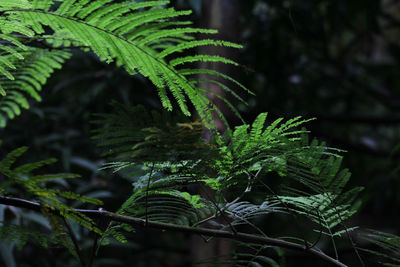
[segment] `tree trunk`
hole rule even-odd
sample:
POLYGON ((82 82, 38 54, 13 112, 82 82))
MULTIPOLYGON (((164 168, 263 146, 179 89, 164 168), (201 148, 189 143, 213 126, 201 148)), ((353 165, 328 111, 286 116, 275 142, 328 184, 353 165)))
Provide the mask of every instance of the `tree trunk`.
MULTIPOLYGON (((217 29, 220 33, 211 37, 213 38, 237 43, 240 39, 240 0, 202 0, 202 12, 199 26, 202 28, 217 29)), ((229 107, 220 99, 215 95, 217 94, 231 102, 234 100, 231 97, 217 85, 210 83, 205 83, 200 86, 209 90, 208 96, 212 101, 220 110, 225 116, 228 121, 233 118, 233 114, 229 107)), ((239 50, 231 48, 210 46, 199 48, 198 54, 204 54, 217 55, 238 61, 239 54, 239 50)), ((227 64, 208 62, 202 62, 199 67, 215 70, 222 73, 233 77, 237 76, 237 67, 227 64)), ((221 120, 215 115, 215 122, 218 130, 223 132, 226 128, 221 120)), ((237 91, 234 85, 228 84, 233 90, 237 91)), ((218 80, 226 85, 226 81, 227 80, 218 80)), ((205 38, 210 38, 211 36, 205 36, 205 38)))
MULTIPOLYGON (((204 28, 216 29, 219 31, 218 35, 212 36, 216 39, 234 42, 240 41, 240 0, 202 0, 202 13, 199 27, 204 28)), ((225 255, 229 254, 232 248, 232 241, 228 240, 214 239, 207 243, 201 237, 193 236, 191 250, 191 255, 193 263, 212 258, 221 255, 225 255)), ((217 94, 231 102, 233 100, 219 86, 211 83, 204 83, 199 86, 209 90, 208 97, 220 110, 228 121, 234 116, 228 106, 220 99, 215 95, 217 94)), ((238 53, 237 49, 221 47, 206 46, 199 49, 198 54, 204 54, 217 55, 237 61, 238 57, 238 53)), ((205 68, 215 70, 232 77, 236 77, 236 72, 232 65, 209 62, 204 62, 200 64, 199 68, 205 68)), ((219 131, 223 132, 227 129, 220 118, 214 114, 214 120, 219 131)), ((209 189, 203 188, 200 189, 200 194, 206 198, 214 197, 216 193, 209 189)), ((221 261, 232 260, 226 258, 220 258, 221 261)), ((206 139, 210 138, 209 133, 206 133, 206 139)), ((194 266, 209 266, 208 264, 198 265, 194 266)), ((224 264, 225 267, 232 266, 229 264, 224 264)), ((228 81, 222 80, 220 82, 225 83, 228 81)), ((226 224, 226 220, 220 222, 226 224)), ((205 79, 208 77, 199 77, 205 79)), ((211 38, 209 36, 204 38, 211 38)), ((228 86, 232 86, 230 83, 228 86)))

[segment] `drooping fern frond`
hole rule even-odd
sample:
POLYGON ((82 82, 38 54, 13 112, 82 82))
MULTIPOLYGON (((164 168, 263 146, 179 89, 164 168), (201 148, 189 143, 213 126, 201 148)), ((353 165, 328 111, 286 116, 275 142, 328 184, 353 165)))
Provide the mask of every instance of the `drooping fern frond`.
MULTIPOLYGON (((165 163, 142 168, 145 175, 138 178, 132 176, 130 172, 122 174, 127 177, 134 178, 133 187, 133 192, 121 206, 116 213, 142 219, 148 222, 156 222, 189 226, 193 225, 209 216, 215 214, 216 208, 212 202, 199 195, 190 194, 188 191, 189 187, 202 182, 200 179, 196 182, 192 177, 185 177, 178 171, 181 166, 175 166, 171 163, 165 163), (170 172, 175 170, 176 174, 170 172)), ((126 228, 118 224, 110 224, 104 234, 101 244, 107 244, 110 237, 122 242, 127 242, 123 232, 126 231, 132 231, 132 228, 126 228)), ((120 166, 120 163, 116 163, 118 169, 123 171, 133 166, 139 166, 131 163, 127 166, 120 166)))
MULTIPOLYGON (((152 170, 153 175, 144 175, 134 183, 134 192, 131 204, 134 199, 146 200, 146 204, 153 202, 153 208, 159 212, 163 209, 161 203, 156 209, 158 198, 178 194, 170 190, 184 190, 190 184, 203 183, 216 190, 218 195, 223 196, 232 188, 242 188, 242 194, 232 202, 218 202, 219 209, 214 207, 214 218, 227 213, 233 220, 232 224, 248 224, 254 217, 279 212, 293 212, 304 215, 325 229, 323 233, 332 236, 343 234, 343 227, 335 231, 332 230, 355 213, 358 206, 350 206, 361 189, 359 187, 345 193, 344 188, 351 176, 347 170, 340 170, 341 158, 323 144, 315 141, 309 144, 304 135, 306 131, 298 128, 307 121, 298 117, 285 122, 279 118, 265 127, 266 113, 259 115, 252 125, 239 126, 232 132, 228 131, 224 136, 217 136, 215 145, 207 147, 208 156, 203 156, 200 149, 195 157, 188 149, 179 150, 179 144, 185 143, 185 147, 191 147, 191 142, 200 147, 202 142, 198 133, 195 139, 180 138, 176 140, 170 136, 181 136, 169 130, 165 136, 159 125, 168 125, 167 129, 173 129, 171 119, 155 120, 150 117, 144 118, 140 116, 149 116, 142 109, 136 107, 129 110, 120 106, 116 114, 104 115, 105 119, 97 121, 105 127, 96 130, 96 138, 101 140, 100 144, 111 149, 108 154, 115 154, 120 161, 111 162, 108 166, 118 171, 122 171, 138 164, 146 164, 148 172, 150 164, 157 167, 152 170), (287 180, 287 186, 277 194, 264 187, 263 183, 259 183, 260 178, 274 171, 287 180), (263 189, 266 202, 259 204, 239 201, 241 197, 254 191, 259 191, 263 189), (171 146, 168 140, 174 140, 171 146), (154 155, 151 160, 147 155, 154 155), (151 128, 151 124, 159 126, 151 128), (141 158, 140 153, 147 156, 141 158), (143 121, 150 124, 143 125, 143 121)), ((184 204, 174 203, 178 210, 185 210, 184 204)), ((190 136, 190 130, 196 136, 195 131, 189 127, 185 136, 190 136)))
POLYGON ((212 203, 199 196, 188 193, 188 187, 197 183, 201 183, 203 179, 193 177, 191 169, 199 163, 199 158, 204 160, 216 152, 214 147, 205 143, 201 138, 204 129, 203 124, 198 122, 189 122, 185 116, 172 116, 167 112, 147 111, 141 106, 129 107, 113 102, 115 112, 110 114, 100 114, 98 119, 92 122, 102 127, 94 130, 94 139, 98 140, 100 146, 106 148, 105 155, 111 157, 111 161, 104 167, 113 169, 129 179, 134 179, 132 195, 122 204, 119 213, 141 218, 151 221, 166 222, 187 225, 193 224, 214 213, 215 207, 212 203), (137 178, 138 168, 143 175, 137 178))
POLYGON ((266 215, 279 212, 285 212, 279 205, 279 203, 270 202, 266 201, 259 205, 246 201, 239 201, 239 202, 226 205, 226 211, 228 215, 233 219, 232 224, 234 225, 247 224, 253 219, 266 215))
MULTIPOLYGON (((0 4, 0 12, 3 20, 9 24, 17 23, 22 25, 32 32, 28 37, 34 37, 38 36, 48 39, 51 45, 66 45, 66 42, 78 44, 85 50, 90 49, 99 56, 101 60, 108 62, 115 62, 132 74, 138 73, 150 79, 157 89, 163 107, 172 111, 172 105, 169 94, 177 101, 178 105, 185 115, 190 115, 187 99, 191 102, 205 122, 212 123, 212 111, 216 109, 192 79, 195 69, 187 69, 188 64, 203 61, 210 61, 225 64, 238 64, 230 60, 216 55, 180 55, 190 51, 194 48, 207 45, 240 48, 241 46, 233 43, 209 39, 201 40, 196 40, 193 34, 216 34, 215 30, 202 29, 186 26, 190 23, 175 21, 175 18, 191 14, 191 11, 177 11, 172 8, 164 8, 170 1, 148 1, 116 3, 112 1, 100 1, 72 0, 56 5, 56 1, 34 2, 31 7, 23 5, 0 4)), ((7 35, 15 36, 12 26, 0 26, 0 30, 7 35)), ((209 70, 206 74, 221 76, 239 85, 239 83, 224 74, 209 70)))
MULTIPOLYGON (((23 24, 18 21, 12 20, 8 20, 5 16, 0 16, 0 55, 0 75, 6 77, 11 80, 15 80, 15 76, 9 71, 18 69, 13 61, 25 59, 21 53, 21 50, 25 51, 29 48, 21 42, 17 36, 19 35, 28 37, 33 38, 35 33, 29 26, 23 24)), ((1 9, 25 8, 28 9, 33 7, 30 2, 26 0, 19 0, 13 1, 9 0, 1 1, 1 9)), ((2 88, 2 84, 0 84, 0 95, 5 95, 4 89, 2 88)))
POLYGON ((14 167, 16 161, 27 151, 27 147, 22 147, 9 152, 0 162, 0 173, 5 179, 0 186, 0 195, 10 197, 10 192, 14 192, 11 196, 17 196, 21 194, 26 198, 38 201, 43 206, 42 213, 55 225, 57 221, 51 211, 57 210, 61 216, 74 221, 83 226, 95 232, 101 233, 94 222, 89 218, 83 214, 74 211, 74 209, 60 199, 78 200, 85 203, 90 203, 96 205, 103 204, 100 200, 80 195, 76 193, 44 187, 48 182, 59 179, 68 179, 80 177, 78 175, 62 173, 58 174, 41 174, 35 175, 34 171, 42 167, 55 162, 55 159, 49 159, 36 162, 23 164, 19 166, 14 167), (15 191, 22 188, 22 192, 15 191))
MULTIPOLYGON (((253 173, 277 172, 280 176, 290 178, 293 182, 288 184, 282 192, 288 197, 282 197, 279 201, 295 204, 297 200, 298 207, 317 221, 318 216, 315 212, 325 210, 326 214, 319 214, 327 217, 329 227, 333 227, 353 215, 356 209, 351 209, 349 205, 353 201, 362 188, 356 188, 344 193, 344 188, 351 176, 347 169, 340 170, 341 162, 341 157, 337 155, 324 144, 313 141, 310 145, 304 136, 306 132, 297 128, 308 120, 303 120, 299 117, 283 122, 283 119, 277 119, 268 126, 264 127, 267 113, 259 115, 251 126, 245 125, 237 127, 233 133, 228 133, 219 140, 226 155, 217 163, 220 172, 238 177, 231 177, 228 181, 234 185, 242 184, 250 189, 252 183, 257 184, 256 177, 253 173), (242 178, 247 176, 247 180, 242 178)), ((271 199, 277 196, 272 194, 271 199)))
POLYGON ((170 163, 157 164, 141 167, 145 175, 135 179, 133 183, 133 193, 122 205, 117 213, 125 214, 151 221, 180 224, 178 225, 191 225, 215 213, 216 208, 213 203, 198 195, 190 194, 188 190, 190 186, 204 182, 199 178, 197 179, 184 174, 188 167, 185 163, 177 164, 170 163))
POLYGON ((382 232, 374 230, 370 230, 362 234, 362 238, 367 241, 378 247, 380 250, 360 248, 360 250, 370 253, 377 256, 381 259, 379 263, 382 266, 389 266, 391 267, 400 266, 400 237, 396 235, 382 232))
POLYGON ((163 189, 159 191, 149 188, 147 194, 136 190, 135 195, 130 198, 130 204, 126 203, 125 202, 120 212, 136 217, 153 221, 178 224, 179 225, 191 225, 203 219, 214 212, 211 203, 208 203, 198 195, 191 195, 188 193, 170 189, 170 190, 163 189))
POLYGON ((313 141, 301 155, 296 154, 290 155, 287 160, 287 173, 293 182, 283 187, 280 195, 268 199, 276 198, 276 202, 284 203, 289 210, 307 217, 317 225, 320 225, 313 231, 329 236, 334 243, 333 237, 338 237, 342 235, 350 238, 349 232, 357 228, 347 228, 344 222, 349 218, 355 214, 360 206, 360 202, 354 203, 355 199, 363 189, 362 187, 356 187, 346 192, 345 187, 348 182, 351 175, 347 169, 341 169, 342 157, 323 149, 324 145, 317 142, 313 141))
POLYGON ((184 116, 172 116, 167 112, 149 112, 142 106, 129 107, 114 102, 113 105, 115 112, 108 114, 99 114, 97 119, 92 121, 95 125, 101 125, 101 128, 95 129, 93 138, 99 141, 99 146, 106 148, 104 155, 109 156, 114 156, 114 160, 121 162, 135 162, 137 165, 145 162, 160 162, 185 160, 198 158, 202 153, 201 151, 209 153, 212 146, 206 144, 200 139, 204 129, 204 124, 197 122, 189 122, 184 116))
POLYGON ((0 83, 3 90, 4 94, 0 96, 0 127, 5 127, 7 119, 12 119, 21 113, 21 108, 29 109, 28 95, 38 101, 42 101, 39 93, 51 74, 56 69, 60 69, 65 60, 69 58, 70 54, 68 52, 60 51, 52 51, 36 48, 32 48, 18 53, 24 58, 18 61, 11 55, 0 55, 0 57, 13 63, 17 70, 10 71, 14 78, 14 80, 10 80, 3 76, 0 76, 0 83))
POLYGON ((52 238, 45 234, 17 225, 8 225, 10 226, 0 225, 0 240, 6 240, 8 244, 16 243, 18 249, 22 249, 30 239, 36 241, 39 245, 43 247, 47 247, 51 244, 56 243, 56 240, 52 238))
POLYGON ((265 255, 265 251, 275 250, 270 246, 265 246, 258 244, 245 243, 241 242, 237 242, 235 249, 227 255, 219 255, 219 256, 201 261, 199 264, 212 264, 227 265, 235 267, 260 267, 269 266, 274 267, 285 266, 279 264, 276 260, 269 255, 265 255))

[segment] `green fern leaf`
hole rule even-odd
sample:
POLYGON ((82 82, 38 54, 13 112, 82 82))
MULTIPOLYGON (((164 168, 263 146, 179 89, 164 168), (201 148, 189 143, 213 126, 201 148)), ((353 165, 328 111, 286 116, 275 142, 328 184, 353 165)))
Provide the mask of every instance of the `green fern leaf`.
POLYGON ((384 262, 381 262, 382 266, 389 266, 393 267, 396 266, 400 266, 400 237, 396 235, 382 232, 373 230, 370 230, 362 234, 362 238, 367 241, 370 242, 378 247, 383 250, 383 252, 373 249, 365 249, 361 248, 359 249, 375 255, 384 260, 384 262))
POLYGON ((0 84, 4 92, 3 96, 0 96, 0 122, 3 121, 2 127, 6 126, 6 120, 13 118, 21 113, 21 108, 28 109, 29 105, 27 98, 28 95, 38 101, 41 101, 41 97, 38 93, 46 82, 55 69, 59 69, 64 61, 70 57, 69 53, 61 51, 50 51, 36 48, 25 51, 16 50, 23 59, 19 60, 14 56, 10 54, 5 56, 0 57, 1 58, 10 60, 17 69, 10 72, 15 79, 16 80, 10 81, 0 76, 0 84))
MULTIPOLYGON (((192 35, 196 33, 214 34, 218 31, 213 30, 181 27, 189 23, 172 22, 173 18, 189 15, 191 11, 177 11, 172 8, 163 8, 169 1, 153 1, 122 3, 115 3, 107 0, 91 2, 87 1, 72 0, 63 2, 57 9, 52 10, 52 1, 34 2, 34 9, 20 7, 12 9, 7 5, 0 5, 0 12, 4 12, 4 18, 10 25, 0 27, 4 34, 8 34, 16 29, 15 21, 23 21, 23 25, 29 25, 28 30, 33 30, 37 36, 44 34, 43 26, 50 27, 54 32, 54 36, 58 36, 62 39, 68 39, 92 50, 104 61, 111 62, 115 61, 118 66, 122 66, 131 74, 139 73, 151 80, 157 89, 163 107, 171 111, 173 106, 168 95, 168 90, 172 93, 184 115, 191 115, 186 103, 186 99, 190 100, 202 118, 208 123, 212 122, 211 103, 209 99, 204 96, 202 90, 189 80, 189 76, 196 74, 197 70, 181 70, 176 67, 186 63, 201 61, 209 61, 237 65, 234 61, 219 56, 199 55, 179 57, 167 62, 166 57, 195 47, 208 45, 238 48, 242 46, 227 42, 209 39, 197 41, 192 35), (158 46, 165 47, 162 52, 157 50, 158 46)), ((206 70, 209 75, 221 76, 246 90, 244 86, 228 76, 214 71, 206 70)), ((5 67, 13 67, 6 61, 0 62, 0 71, 5 75, 12 77, 5 67)), ((58 43, 69 44, 62 41, 58 43)), ((47 34, 46 38, 52 39, 47 34)), ((28 36, 32 36, 31 32, 28 36)))
MULTIPOLYGON (((9 152, 0 162, 0 173, 6 178, 0 187, 2 194, 5 192, 16 191, 9 189, 15 185, 25 189, 23 193, 26 198, 31 197, 39 200, 40 203, 45 209, 58 210, 63 217, 76 221, 79 224, 91 230, 101 234, 101 232, 92 220, 81 213, 76 212, 73 208, 65 204, 60 198, 72 199, 87 203, 98 205, 103 204, 99 200, 80 195, 72 192, 62 191, 55 189, 44 188, 45 183, 56 179, 75 178, 80 176, 69 174, 56 174, 34 175, 31 172, 41 167, 45 166, 54 162, 54 159, 45 160, 34 163, 27 163, 14 168, 13 167, 17 159, 27 151, 27 147, 22 147, 9 152)), ((44 210, 46 217, 52 220, 55 215, 44 210)))

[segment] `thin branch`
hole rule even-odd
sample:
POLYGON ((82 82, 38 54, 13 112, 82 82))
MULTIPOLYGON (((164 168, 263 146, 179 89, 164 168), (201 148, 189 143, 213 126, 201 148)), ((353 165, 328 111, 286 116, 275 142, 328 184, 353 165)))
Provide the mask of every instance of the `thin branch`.
POLYGON ((192 227, 195 227, 202 224, 214 219, 217 218, 217 213, 216 213, 211 216, 204 219, 193 224, 192 227))
POLYGON ((221 216, 229 226, 233 233, 235 233, 237 232, 235 228, 233 226, 229 220, 226 216, 223 210, 219 207, 217 203, 213 201, 213 200, 209 195, 206 190, 203 190, 203 192, 206 196, 212 203, 220 214, 221 216))
MULTIPOLYGON (((321 215, 318 209, 316 207, 315 209, 316 211, 318 216, 320 229, 318 238, 316 239, 314 243, 308 248, 312 248, 316 246, 321 239, 322 237, 323 228, 322 224, 322 220, 321 215)), ((308 246, 308 243, 307 244, 308 246)))
MULTIPOLYGON (((361 257, 355 244, 350 234, 349 233, 347 226, 344 223, 344 219, 343 219, 341 214, 338 210, 336 205, 334 205, 334 209, 340 221, 339 225, 340 224, 343 227, 350 242, 350 243, 354 250, 362 266, 363 267, 365 267, 365 264, 361 257)), ((325 193, 330 202, 336 204, 335 201, 337 199, 332 198, 331 194, 325 193)), ((338 253, 336 247, 336 245, 334 243, 334 237, 333 235, 331 236, 335 250, 336 256, 337 261, 338 259, 338 253)), ((324 190, 324 192, 328 192, 326 189, 326 188, 323 184, 322 185, 320 180, 317 181, 324 190)), ((330 227, 327 227, 328 230, 331 235, 331 231, 330 227)), ((323 215, 320 214, 321 217, 326 221, 323 215)))
POLYGON ((97 249, 98 243, 99 235, 95 234, 94 241, 93 239, 93 244, 91 252, 91 254, 89 262, 88 267, 92 267, 94 259, 97 253, 97 249))
POLYGON ((83 267, 87 266, 86 265, 84 260, 79 246, 78 241, 70 225, 65 217, 63 217, 63 220, 66 227, 68 231, 70 237, 73 243, 78 256, 80 262, 82 266, 83 267))
MULTIPOLYGON (((294 225, 299 229, 300 229, 298 223, 297 216, 287 205, 271 188, 265 183, 260 179, 259 180, 259 181, 263 186, 267 188, 267 189, 277 200, 281 205, 283 205, 286 210, 295 220, 295 221, 294 225)), ((313 248, 313 246, 310 247, 306 239, 305 234, 302 230, 297 231, 300 233, 301 233, 305 246, 309 249, 313 248)))
POLYGON ((148 221, 148 195, 149 191, 150 183, 152 176, 154 168, 154 162, 151 167, 150 173, 148 178, 146 190, 145 201, 145 213, 146 225, 148 221))
MULTIPOLYGON (((232 201, 228 203, 221 209, 220 210, 221 214, 223 212, 232 205, 239 201, 244 195, 246 193, 251 191, 252 184, 252 180, 250 176, 251 174, 247 172, 246 173, 248 176, 248 184, 245 190, 246 191, 243 191, 241 195, 236 198, 232 201)), ((218 214, 219 213, 216 213, 211 216, 204 219, 193 224, 192 227, 198 226, 211 220, 217 218, 218 214)), ((261 169, 255 174, 254 179, 256 178, 259 173, 260 173, 261 169)))
MULTIPOLYGON (((169 223, 147 222, 143 219, 125 216, 104 210, 92 210, 76 209, 73 211, 81 213, 93 219, 97 219, 110 220, 128 224, 135 227, 144 227, 169 231, 174 232, 187 233, 208 236, 212 237, 232 239, 244 242, 256 243, 265 245, 269 245, 303 252, 330 263, 335 266, 347 267, 347 266, 322 252, 315 249, 311 249, 299 244, 273 238, 251 234, 237 232, 236 234, 229 231, 201 228, 196 228, 187 226, 170 224, 169 223)), ((13 206, 23 208, 40 212, 41 208, 40 204, 22 199, 10 197, 0 196, 0 204, 13 206)), ((59 215, 60 211, 56 210, 50 210, 50 212, 59 215)))

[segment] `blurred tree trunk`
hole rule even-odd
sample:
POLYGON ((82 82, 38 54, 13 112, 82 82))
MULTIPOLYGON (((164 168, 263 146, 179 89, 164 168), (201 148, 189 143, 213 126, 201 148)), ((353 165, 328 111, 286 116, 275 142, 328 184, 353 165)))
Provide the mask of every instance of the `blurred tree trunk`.
MULTIPOLYGON (((210 36, 204 36, 204 38, 211 38, 233 42, 237 43, 240 42, 240 0, 202 0, 202 9, 201 18, 199 23, 201 28, 217 29, 220 32, 216 35, 210 36)), ((226 104, 215 95, 217 94, 224 98, 227 98, 231 103, 234 99, 229 98, 231 97, 217 85, 208 83, 205 83, 200 86, 209 90, 211 92, 207 95, 212 101, 221 111, 225 116, 228 121, 232 119, 234 115, 226 104)), ((238 61, 239 54, 239 50, 230 48, 222 47, 207 46, 199 48, 198 54, 206 54, 217 55, 238 61)), ((237 74, 237 68, 229 64, 225 64, 209 62, 204 62, 199 65, 199 68, 205 68, 214 70, 236 78, 237 74)), ((223 132, 225 129, 223 122, 215 116, 215 122, 219 131, 223 132)), ((233 90, 237 89, 234 85, 228 84, 233 90)), ((219 81, 226 84, 228 81, 219 79, 219 81)), ((207 77, 200 77, 205 79, 207 77)))
MULTIPOLYGON (((218 35, 210 36, 203 36, 206 38, 212 38, 234 42, 239 42, 240 38, 240 0, 202 0, 202 12, 199 27, 204 28, 216 29, 219 31, 218 35)), ((221 255, 225 255, 229 254, 232 248, 232 242, 227 240, 213 240, 207 243, 200 237, 192 236, 191 256, 194 263, 221 255)), ((233 114, 223 101, 216 96, 217 93, 220 97, 226 98, 229 102, 233 100, 219 86, 209 83, 204 83, 199 86, 209 90, 208 97, 220 110, 225 116, 228 121, 233 118, 233 114)), ((230 48, 209 46, 200 48, 197 54, 209 54, 222 56, 237 61, 238 57, 238 51, 230 48)), ((215 70, 235 78, 236 74, 236 70, 231 65, 218 63, 204 62, 199 65, 199 68, 205 68, 215 70)), ((199 189, 201 195, 206 198, 214 198, 216 193, 211 190, 203 187, 199 189)), ((224 123, 215 115, 214 120, 219 131, 222 132, 226 130, 224 123)), ((223 218, 220 222, 226 224, 223 218)), ((209 266, 208 264, 195 266, 209 266)), ((232 265, 224 264, 227 267, 232 265)), ((208 78, 205 76, 200 79, 208 78)), ((227 83, 221 80, 222 83, 227 83)), ((220 258, 221 261, 225 259, 220 258)), ((233 90, 237 89, 232 87, 233 90)))

